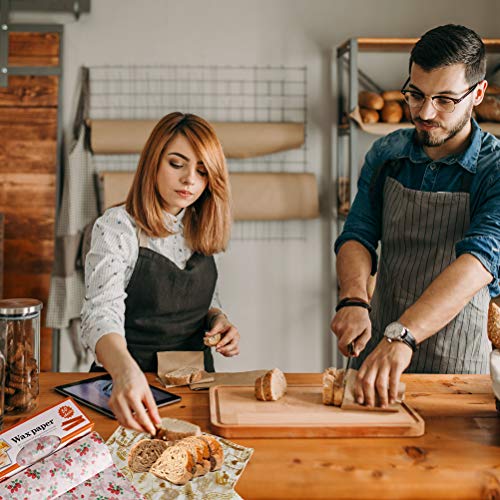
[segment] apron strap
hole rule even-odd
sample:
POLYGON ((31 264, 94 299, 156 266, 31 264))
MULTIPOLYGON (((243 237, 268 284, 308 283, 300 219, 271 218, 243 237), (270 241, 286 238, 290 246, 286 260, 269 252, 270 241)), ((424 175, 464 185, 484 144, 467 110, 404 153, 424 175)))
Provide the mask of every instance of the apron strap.
POLYGON ((138 227, 137 228, 137 234, 139 243, 139 247, 143 247, 148 248, 148 242, 146 234, 138 227))

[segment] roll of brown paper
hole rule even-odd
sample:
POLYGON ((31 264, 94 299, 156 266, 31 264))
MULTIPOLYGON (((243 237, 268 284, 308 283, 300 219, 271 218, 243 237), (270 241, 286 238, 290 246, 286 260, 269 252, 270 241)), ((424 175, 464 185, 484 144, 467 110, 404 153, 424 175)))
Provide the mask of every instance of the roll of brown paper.
MULTIPOLYGON (((265 122, 213 122, 212 124, 220 140, 227 158, 245 158, 266 155, 282 151, 301 147, 304 142, 304 124, 288 122, 283 123, 265 122)), ((91 149, 96 154, 123 154, 140 153, 150 133, 158 121, 152 120, 90 120, 89 124, 91 129, 91 149)))
MULTIPOLYGON (((308 173, 248 173, 231 173, 230 178, 233 201, 233 212, 234 220, 276 220, 311 219, 319 216, 318 190, 315 175, 308 173)), ((100 172, 99 177, 101 207, 102 211, 117 203, 124 202, 133 179, 134 172, 100 172)))

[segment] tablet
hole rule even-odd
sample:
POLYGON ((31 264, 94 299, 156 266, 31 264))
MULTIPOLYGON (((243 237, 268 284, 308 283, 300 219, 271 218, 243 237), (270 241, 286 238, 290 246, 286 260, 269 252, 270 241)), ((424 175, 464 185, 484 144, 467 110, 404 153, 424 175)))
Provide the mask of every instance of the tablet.
MULTIPOLYGON (((71 397, 78 402, 106 415, 114 419, 116 419, 109 405, 109 399, 111 395, 112 387, 112 380, 109 374, 104 375, 54 387, 54 390, 60 393, 71 397)), ((157 406, 160 407, 181 401, 181 397, 159 388, 149 385, 157 406)))

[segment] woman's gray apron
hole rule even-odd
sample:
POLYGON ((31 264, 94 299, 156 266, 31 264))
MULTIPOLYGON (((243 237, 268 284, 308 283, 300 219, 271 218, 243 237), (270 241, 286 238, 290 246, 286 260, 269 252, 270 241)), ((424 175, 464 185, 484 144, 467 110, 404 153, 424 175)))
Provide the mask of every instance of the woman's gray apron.
MULTIPOLYGON (((157 372, 157 351, 204 351, 205 370, 213 372, 214 367, 211 349, 203 344, 207 314, 212 300, 217 278, 217 271, 213 256, 206 256, 195 252, 187 262, 185 269, 181 269, 166 257, 147 248, 145 236, 140 231, 139 236, 140 245, 138 259, 129 283, 126 289, 127 297, 125 301, 125 335, 128 349, 143 371, 157 372)), ((99 369, 94 365, 93 370, 99 369)))
MULTIPOLYGON (((372 324, 372 337, 359 358, 351 360, 353 368, 359 368, 364 360, 382 339, 385 328, 390 323, 398 320, 405 310, 415 302, 434 279, 455 260, 455 244, 464 237, 470 223, 470 211, 469 192, 471 175, 466 172, 461 192, 425 192, 406 188, 392 177, 386 177, 383 187, 383 201, 381 255, 370 317, 372 324)), ((447 326, 420 344, 406 372, 418 373, 488 373, 491 347, 487 337, 487 315, 490 298, 488 288, 484 286, 447 326)))

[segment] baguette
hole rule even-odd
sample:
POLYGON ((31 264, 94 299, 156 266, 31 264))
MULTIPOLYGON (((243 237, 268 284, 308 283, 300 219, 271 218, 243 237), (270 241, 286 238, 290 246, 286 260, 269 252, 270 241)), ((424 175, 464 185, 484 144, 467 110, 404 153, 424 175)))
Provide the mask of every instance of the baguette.
POLYGON ((381 95, 373 92, 365 91, 361 91, 358 95, 358 102, 359 106, 375 110, 379 110, 383 108, 384 104, 384 100, 381 95))
POLYGON ((166 384, 173 385, 185 385, 199 381, 202 377, 202 373, 201 369, 192 367, 183 367, 164 374, 164 377, 166 384))

